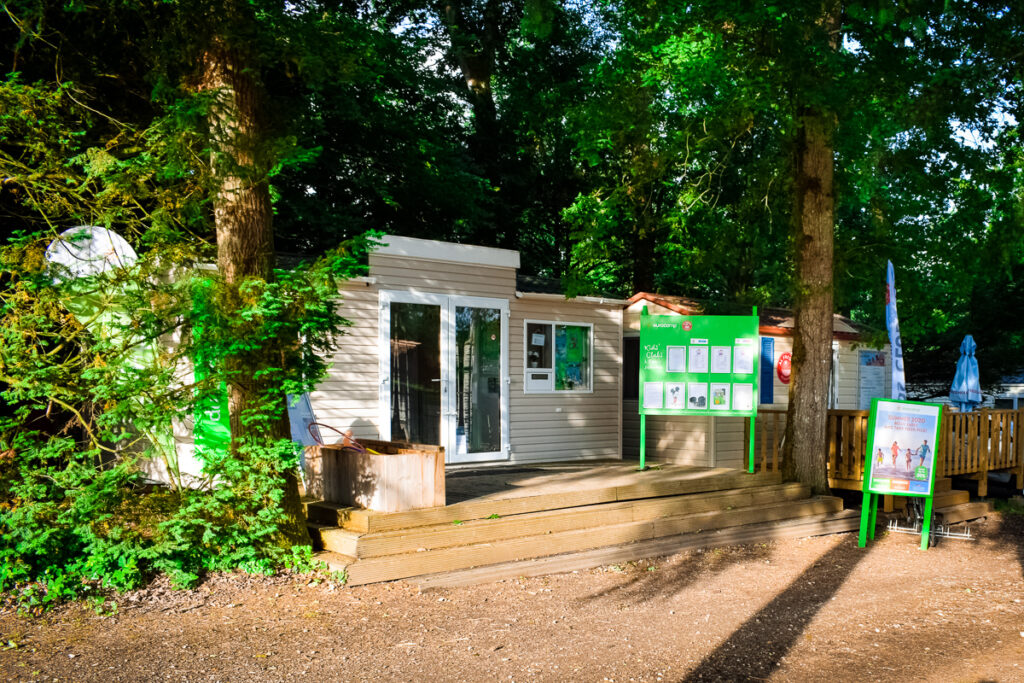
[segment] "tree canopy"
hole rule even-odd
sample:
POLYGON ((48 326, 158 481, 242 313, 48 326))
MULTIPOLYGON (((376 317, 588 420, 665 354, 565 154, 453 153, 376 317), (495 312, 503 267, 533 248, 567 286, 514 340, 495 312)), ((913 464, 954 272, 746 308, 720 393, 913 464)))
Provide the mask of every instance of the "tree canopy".
MULTIPOLYGON (((94 3, 11 0, 0 17, 5 75, 0 85, 0 239, 2 246, 0 386, 7 406, 0 452, 34 452, 31 461, 4 460, 4 476, 24 518, 56 520, 63 506, 100 506, 106 516, 122 514, 137 472, 110 466, 106 453, 124 452, 125 424, 169 427, 169 411, 189 409, 226 386, 237 443, 215 476, 234 478, 236 498, 204 513, 205 525, 190 529, 174 511, 160 517, 164 536, 116 537, 66 518, 63 535, 19 537, 26 527, 9 519, 4 533, 29 545, 14 580, 36 575, 55 547, 92 548, 93 562, 111 547, 132 546, 140 562, 193 575, 222 555, 236 564, 264 562, 256 537, 296 538, 296 508, 288 461, 280 387, 313 386, 324 366, 318 355, 345 327, 329 302, 336 279, 357 273, 368 231, 520 249, 527 274, 560 278, 567 294, 630 294, 644 290, 724 302, 794 306, 797 312, 797 374, 809 382, 799 393, 820 405, 819 367, 833 310, 882 330, 885 261, 895 264, 909 383, 950 381, 962 335, 974 334, 986 383, 1018 370, 1024 303, 1024 149, 1021 138, 1024 19, 1010 4, 874 0, 745 3, 731 0, 661 4, 631 0, 306 1, 241 0, 94 3), (104 226, 128 239, 141 258, 113 282, 128 302, 123 338, 150 343, 185 330, 159 372, 112 371, 126 352, 68 317, 65 291, 46 267, 42 249, 60 233, 76 225, 104 226), (178 364, 193 351, 202 329, 210 374, 185 391, 168 391, 178 364), (249 504, 241 533, 232 506, 253 489, 266 514, 249 504), (217 261, 221 274, 203 277, 200 264, 217 261), (92 477, 87 496, 64 496, 92 477)), ((790 423, 820 432, 820 415, 799 408, 790 423)), ((178 511, 200 504, 183 492, 178 511)), ((83 564, 80 576, 111 573, 83 564)))

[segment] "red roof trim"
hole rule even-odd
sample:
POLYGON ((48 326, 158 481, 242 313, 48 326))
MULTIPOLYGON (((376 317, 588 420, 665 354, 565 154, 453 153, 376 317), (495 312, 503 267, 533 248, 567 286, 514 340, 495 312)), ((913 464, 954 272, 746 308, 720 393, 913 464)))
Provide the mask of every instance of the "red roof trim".
MULTIPOLYGON (((627 300, 630 305, 643 301, 649 301, 681 315, 700 315, 704 313, 695 300, 694 306, 690 307, 672 302, 661 296, 645 292, 638 292, 627 300)), ((763 335, 776 336, 792 336, 794 328, 768 325, 759 325, 759 333, 763 335)), ((868 337, 859 333, 833 330, 833 339, 848 341, 867 341, 868 337)))

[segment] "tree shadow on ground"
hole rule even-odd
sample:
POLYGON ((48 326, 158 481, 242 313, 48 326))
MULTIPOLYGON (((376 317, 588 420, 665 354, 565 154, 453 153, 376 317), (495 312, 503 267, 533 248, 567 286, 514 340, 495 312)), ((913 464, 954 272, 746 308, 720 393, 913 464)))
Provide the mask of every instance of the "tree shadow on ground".
POLYGON ((654 600, 662 600, 680 592, 695 582, 723 572, 733 566, 748 563, 760 563, 772 556, 775 546, 769 542, 754 545, 730 546, 693 550, 689 551, 678 561, 664 561, 650 560, 638 563, 628 563, 632 568, 625 582, 581 598, 580 602, 591 602, 611 597, 628 601, 634 604, 640 604, 654 600))
POLYGON ((784 590, 749 619, 682 680, 687 681, 736 681, 767 680, 780 665, 780 661, 793 647, 812 620, 827 602, 831 600, 859 564, 867 555, 867 550, 858 548, 856 535, 851 535, 819 558, 784 590))
POLYGON ((1016 553, 1022 576, 1024 576, 1024 513, 1004 512, 998 516, 998 523, 995 527, 991 540, 1001 547, 1014 550, 1016 553))

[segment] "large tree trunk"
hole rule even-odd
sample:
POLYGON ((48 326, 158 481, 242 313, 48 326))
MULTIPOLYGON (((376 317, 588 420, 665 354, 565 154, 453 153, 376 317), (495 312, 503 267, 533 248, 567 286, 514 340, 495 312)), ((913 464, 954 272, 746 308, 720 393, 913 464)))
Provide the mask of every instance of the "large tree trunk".
MULTIPOLYGON (((218 266, 225 283, 224 304, 236 311, 241 305, 240 285, 249 278, 267 281, 271 278, 274 259, 271 200, 261 148, 265 135, 261 119, 261 86, 247 69, 243 54, 220 41, 215 41, 204 55, 202 88, 214 95, 214 101, 209 115, 214 147, 212 158, 214 176, 220 181, 214 204, 218 266)), ((284 393, 255 377, 256 370, 281 364, 272 349, 263 353, 230 360, 231 381, 227 384, 232 448, 236 450, 241 436, 261 427, 245 425, 241 417, 249 410, 270 411, 273 416, 268 433, 258 436, 271 440, 291 438, 284 393), (265 396, 275 396, 270 407, 265 404, 265 396)), ((290 519, 280 527, 277 542, 285 548, 309 544, 295 473, 289 473, 281 483, 285 491, 283 505, 290 519)))
MULTIPOLYGON (((828 402, 828 387, 832 357, 833 317, 833 249, 835 204, 833 135, 835 126, 835 115, 817 105, 802 107, 798 112, 798 130, 795 153, 794 214, 793 219, 796 266, 796 313, 791 379, 784 451, 785 477, 807 484, 815 494, 828 493, 826 462, 828 402)), ((838 4, 830 1, 825 9, 821 26, 829 46, 834 50, 837 44, 838 4)))

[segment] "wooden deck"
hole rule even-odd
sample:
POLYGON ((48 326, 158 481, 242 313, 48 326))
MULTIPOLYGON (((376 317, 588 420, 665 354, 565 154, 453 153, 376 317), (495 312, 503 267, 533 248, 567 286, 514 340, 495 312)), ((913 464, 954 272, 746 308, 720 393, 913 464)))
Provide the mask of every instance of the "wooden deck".
MULTIPOLYGON (((938 519, 947 524, 986 516, 991 510, 989 503, 970 500, 970 492, 952 488, 951 476, 978 479, 978 495, 983 498, 987 495, 988 471, 1011 472, 1016 478, 1016 487, 1024 486, 1024 440, 1017 437, 1016 424, 1024 424, 1024 410, 981 410, 968 413, 957 413, 943 406, 942 429, 936 451, 936 471, 934 509, 938 519)), ((829 486, 833 489, 862 491, 868 433, 869 411, 829 409, 826 460, 829 486)), ((758 472, 781 471, 783 464, 781 454, 787 412, 779 410, 760 410, 755 427, 756 458, 755 467, 758 472)), ((882 508, 887 512, 904 509, 906 501, 905 497, 885 495, 882 508)))
MULTIPOLYGON (((316 542, 326 550, 324 557, 335 568, 346 568, 351 584, 417 577, 478 567, 635 544, 637 559, 644 556, 644 542, 700 532, 793 520, 824 520, 843 510, 841 500, 831 497, 810 497, 807 488, 799 484, 782 484, 778 473, 748 474, 737 470, 664 465, 638 473, 635 464, 616 461, 470 470, 449 470, 446 483, 449 505, 395 513, 385 513, 321 503, 308 503, 307 512, 316 542)), ((856 518, 844 518, 838 528, 834 519, 826 532, 856 528, 856 518)), ((818 527, 806 526, 808 536, 818 527)))

